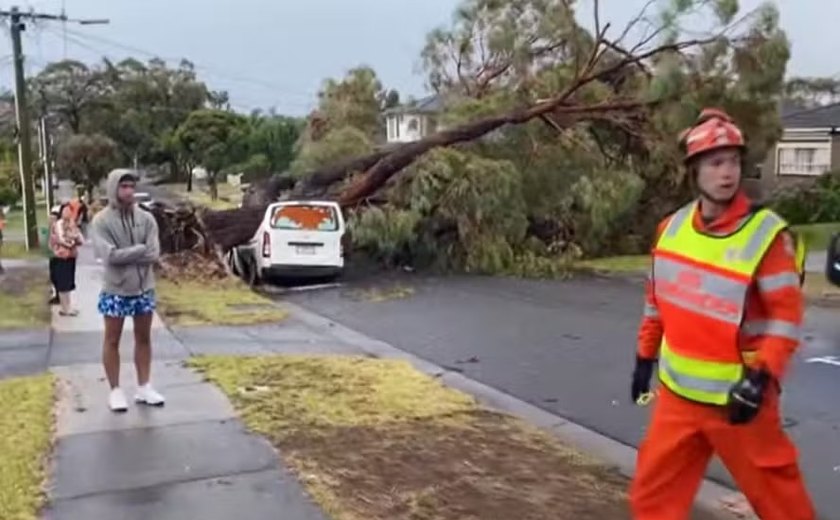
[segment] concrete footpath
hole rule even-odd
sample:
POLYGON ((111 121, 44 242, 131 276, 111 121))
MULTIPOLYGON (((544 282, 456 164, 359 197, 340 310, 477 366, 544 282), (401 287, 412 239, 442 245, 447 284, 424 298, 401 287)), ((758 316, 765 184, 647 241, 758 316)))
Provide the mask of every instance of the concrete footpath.
MULTIPOLYGON (((59 520, 109 520, 122 517, 128 520, 181 520, 185 518, 255 520, 278 518, 293 520, 327 520, 284 466, 270 443, 247 432, 224 395, 194 372, 182 367, 181 360, 202 350, 201 337, 193 338, 200 343, 182 343, 156 317, 153 338, 156 359, 151 380, 167 399, 165 408, 150 408, 132 404, 126 414, 113 414, 107 407, 108 388, 99 360, 103 325, 95 307, 102 271, 86 247, 79 262, 75 302, 81 314, 73 318, 54 315, 50 365, 59 379, 56 442, 48 491, 49 503, 43 518, 59 520)), ((124 362, 121 383, 130 399, 136 386, 133 364, 124 362)), ((121 350, 125 361, 131 361, 133 345, 131 326, 126 326, 121 350)))

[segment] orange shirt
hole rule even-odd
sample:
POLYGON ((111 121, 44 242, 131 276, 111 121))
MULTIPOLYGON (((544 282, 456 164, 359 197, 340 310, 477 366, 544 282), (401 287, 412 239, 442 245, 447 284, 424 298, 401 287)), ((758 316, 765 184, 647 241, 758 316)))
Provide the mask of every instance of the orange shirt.
MULTIPOLYGON (((751 364, 766 368, 776 379, 782 379, 790 358, 799 345, 799 341, 793 339, 788 335, 773 335, 773 324, 781 324, 785 330, 800 330, 803 322, 804 300, 799 284, 792 236, 788 233, 780 233, 772 243, 757 269, 753 282, 748 289, 743 323, 753 323, 770 324, 761 331, 742 329, 742 338, 737 348, 746 351, 756 351, 757 357, 751 364)), ((663 324, 658 316, 652 282, 648 279, 645 290, 646 309, 639 329, 637 354, 641 357, 651 359, 657 357, 663 333, 663 324)), ((695 213, 693 224, 696 230, 714 234, 724 234, 733 230, 738 223, 751 209, 751 202, 743 193, 739 193, 726 211, 713 221, 707 224, 703 222, 699 212, 695 213)), ((667 224, 668 217, 659 224, 657 236, 662 232, 667 224)))

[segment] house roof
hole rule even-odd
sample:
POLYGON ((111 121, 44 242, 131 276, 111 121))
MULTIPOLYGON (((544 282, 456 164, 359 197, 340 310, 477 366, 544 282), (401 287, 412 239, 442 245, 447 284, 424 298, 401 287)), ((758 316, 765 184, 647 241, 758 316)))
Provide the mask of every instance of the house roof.
POLYGON ((795 110, 785 113, 784 108, 782 115, 782 124, 784 128, 831 128, 840 127, 840 103, 836 103, 809 109, 801 110, 795 110))
POLYGON ((443 109, 443 101, 440 95, 435 94, 435 95, 428 96, 415 101, 398 106, 390 109, 385 112, 387 114, 404 113, 427 113, 431 114, 441 112, 443 109))

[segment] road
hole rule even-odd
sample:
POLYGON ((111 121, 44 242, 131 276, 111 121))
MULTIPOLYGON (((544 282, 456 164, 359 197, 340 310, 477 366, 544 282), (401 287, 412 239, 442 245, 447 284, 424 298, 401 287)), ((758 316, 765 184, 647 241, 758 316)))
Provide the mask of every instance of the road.
MULTIPOLYGON (((560 282, 471 277, 437 278, 405 275, 375 283, 388 287, 401 285, 413 288, 413 295, 379 303, 360 296, 361 289, 369 289, 371 285, 353 281, 338 289, 290 294, 281 296, 331 319, 444 366, 462 370, 464 374, 629 445, 637 445, 644 432, 650 410, 629 405, 629 383, 633 362, 636 333, 641 313, 642 288, 639 281, 616 279, 584 279, 560 282)), ((808 310, 805 339, 788 375, 783 400, 787 429, 799 447, 803 469, 822 518, 840 520, 840 399, 840 320, 836 320, 839 310, 812 308, 808 310)), ((731 484, 731 479, 717 461, 709 468, 711 477, 731 484)))

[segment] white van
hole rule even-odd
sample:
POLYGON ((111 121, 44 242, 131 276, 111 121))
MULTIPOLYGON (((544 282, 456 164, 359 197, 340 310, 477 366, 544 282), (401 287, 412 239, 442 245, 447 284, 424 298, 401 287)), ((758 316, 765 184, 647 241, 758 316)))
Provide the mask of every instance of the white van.
POLYGON ((262 222, 250 242, 231 251, 229 261, 234 272, 254 286, 266 279, 289 277, 314 277, 334 278, 340 275, 344 267, 344 254, 343 239, 345 232, 345 223, 340 206, 332 201, 295 201, 276 202, 268 207, 262 222))

